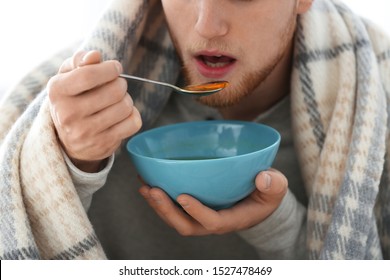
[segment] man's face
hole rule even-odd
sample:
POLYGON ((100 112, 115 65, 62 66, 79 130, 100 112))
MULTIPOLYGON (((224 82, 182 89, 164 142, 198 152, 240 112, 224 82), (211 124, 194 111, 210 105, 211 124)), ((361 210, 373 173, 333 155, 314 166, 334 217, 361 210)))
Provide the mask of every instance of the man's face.
POLYGON ((184 69, 188 83, 195 84, 218 80, 225 80, 230 82, 230 86, 219 93, 210 96, 199 98, 202 103, 215 107, 224 107, 236 104, 246 96, 255 90, 264 81, 281 59, 290 45, 293 36, 298 6, 296 0, 162 0, 164 10, 172 38, 179 55, 182 60, 184 69))

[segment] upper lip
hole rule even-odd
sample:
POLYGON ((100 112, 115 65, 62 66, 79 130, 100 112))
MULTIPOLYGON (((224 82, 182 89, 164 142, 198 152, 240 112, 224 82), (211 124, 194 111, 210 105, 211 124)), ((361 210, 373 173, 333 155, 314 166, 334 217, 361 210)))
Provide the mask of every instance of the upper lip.
POLYGON ((195 58, 198 58, 204 56, 211 56, 220 57, 225 56, 223 57, 228 57, 233 60, 235 60, 237 59, 233 56, 227 53, 221 52, 217 50, 202 50, 204 51, 196 52, 194 55, 195 58))

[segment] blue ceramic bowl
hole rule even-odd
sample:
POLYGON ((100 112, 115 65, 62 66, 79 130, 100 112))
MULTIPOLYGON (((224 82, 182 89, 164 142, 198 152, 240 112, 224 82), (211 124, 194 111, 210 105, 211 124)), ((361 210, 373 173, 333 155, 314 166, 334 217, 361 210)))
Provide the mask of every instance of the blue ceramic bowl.
POLYGON ((186 193, 196 198, 209 207, 219 209, 230 207, 253 191, 255 187, 254 180, 259 171, 270 168, 276 155, 280 141, 280 134, 271 127, 250 122, 232 121, 200 121, 175 124, 152 129, 138 134, 128 141, 127 149, 138 172, 145 182, 152 186, 161 188, 174 200, 181 194, 186 193))

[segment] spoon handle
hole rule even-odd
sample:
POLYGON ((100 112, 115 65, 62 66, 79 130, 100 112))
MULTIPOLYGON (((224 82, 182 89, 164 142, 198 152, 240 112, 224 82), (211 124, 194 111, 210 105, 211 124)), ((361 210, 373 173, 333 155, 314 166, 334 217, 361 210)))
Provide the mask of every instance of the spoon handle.
POLYGON ((125 74, 120 74, 119 76, 123 78, 128 79, 151 83, 171 88, 172 89, 178 93, 188 95, 192 95, 203 96, 212 94, 217 92, 221 90, 227 86, 229 82, 223 81, 216 81, 198 85, 186 86, 185 88, 181 88, 171 84, 154 80, 152 80, 131 75, 125 74))
POLYGON ((145 82, 156 84, 164 86, 169 87, 177 91, 179 91, 181 90, 177 87, 171 84, 163 82, 152 80, 144 78, 131 75, 125 74, 120 74, 119 76, 123 78, 128 79, 140 81, 145 82))

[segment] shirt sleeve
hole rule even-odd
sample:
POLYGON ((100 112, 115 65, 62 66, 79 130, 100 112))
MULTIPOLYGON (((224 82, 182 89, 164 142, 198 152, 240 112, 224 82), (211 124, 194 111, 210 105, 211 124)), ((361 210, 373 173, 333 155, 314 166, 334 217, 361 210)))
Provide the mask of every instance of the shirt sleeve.
POLYGON ((288 191, 279 207, 265 220, 261 223, 251 228, 239 232, 239 235, 243 238, 256 249, 260 258, 272 260, 273 259, 307 259, 306 252, 306 208, 301 204, 297 200, 291 191, 288 191))
POLYGON ((64 157, 74 184, 83 206, 87 212, 92 202, 92 197, 94 193, 100 189, 106 183, 107 177, 113 165, 114 161, 115 155, 110 156, 104 169, 96 173, 88 173, 81 170, 76 167, 69 158, 63 150, 64 157))

